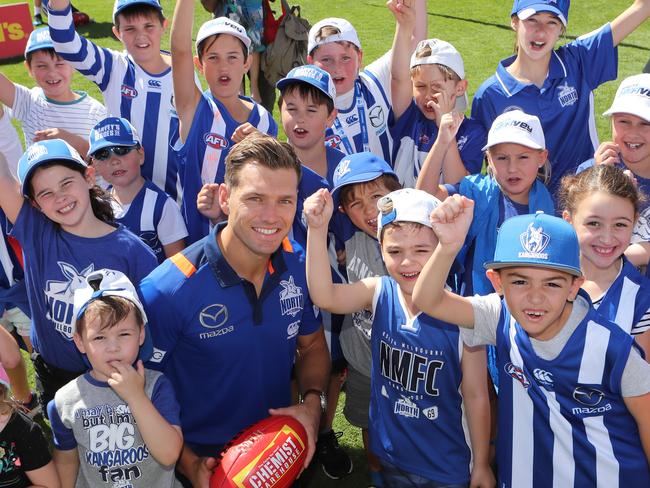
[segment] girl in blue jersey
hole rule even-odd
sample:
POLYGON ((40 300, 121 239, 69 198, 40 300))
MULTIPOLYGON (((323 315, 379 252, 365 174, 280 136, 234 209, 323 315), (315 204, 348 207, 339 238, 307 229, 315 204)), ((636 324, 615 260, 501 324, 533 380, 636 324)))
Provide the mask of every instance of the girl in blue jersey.
POLYGON ((174 90, 174 103, 179 119, 179 128, 182 145, 178 149, 183 198, 182 205, 191 243, 207 235, 209 228, 208 220, 199 213, 196 207, 197 196, 204 183, 223 183, 225 171, 225 158, 233 145, 255 130, 277 137, 277 125, 270 113, 252 99, 239 94, 243 77, 250 68, 252 58, 249 52, 251 41, 241 25, 225 17, 210 20, 201 26, 196 36, 196 56, 192 56, 192 45, 191 41, 194 7, 194 0, 179 0, 176 4, 171 32, 171 44, 174 90), (203 94, 194 83, 194 66, 205 78, 208 88, 203 94))
POLYGON ((137 236, 152 249, 159 263, 184 249, 187 230, 178 206, 167 194, 141 175, 140 169, 145 159, 144 149, 136 129, 125 118, 108 117, 97 124, 90 133, 90 148, 88 154, 98 174, 111 186, 110 191, 116 221, 122 224, 137 236))
POLYGON ((639 210, 641 196, 633 180, 624 173, 622 169, 608 165, 597 165, 578 174, 563 178, 560 189, 560 200, 564 209, 563 217, 574 226, 580 245, 581 269, 586 281, 581 287, 589 294, 595 308, 604 316, 616 323, 624 330, 633 335, 646 352, 647 358, 650 348, 650 283, 623 255, 630 242, 639 210))
POLYGON ((0 158, 0 205, 9 220, 14 223, 12 233, 21 243, 25 260, 25 276, 33 326, 31 332, 32 347, 37 355, 34 364, 42 404, 47 405, 58 388, 85 371, 86 365, 72 342, 73 324, 73 291, 83 284, 86 275, 96 269, 105 268, 123 272, 134 282, 138 282, 156 266, 155 256, 137 237, 123 227, 115 225, 110 201, 104 191, 94 185, 95 170, 87 165, 77 152, 60 138, 36 143, 29 147, 18 163, 18 182, 11 174, 4 158, 0 158))
POLYGON ((650 15, 650 0, 635 0, 631 6, 610 23, 555 50, 556 41, 566 32, 570 0, 514 0, 511 16, 511 25, 516 34, 516 54, 500 62, 494 75, 484 82, 474 96, 471 115, 487 128, 498 115, 515 107, 540 117, 548 141, 549 155, 553 170, 550 183, 551 194, 555 194, 562 176, 574 172, 577 166, 591 157, 598 146, 598 141, 593 110, 593 91, 600 85, 617 77, 617 46, 650 15))
POLYGON ((562 219, 540 213, 513 217, 502 224, 494 255, 484 266, 497 293, 480 296, 461 297, 446 289, 444 279, 454 261, 473 218, 473 201, 455 194, 432 212, 430 221, 439 242, 419 276, 413 292, 414 303, 431 316, 458 324, 464 342, 471 346, 490 344, 497 346, 500 381, 497 448, 498 486, 504 488, 531 488, 535 486, 562 488, 650 486, 650 366, 643 358, 630 335, 595 311, 586 293, 579 288, 584 281, 580 268, 580 249, 574 228, 562 219))
POLYGON ((307 257, 307 276, 310 295, 316 305, 333 313, 351 313, 366 309, 373 312, 371 394, 369 432, 372 451, 381 459, 384 486, 468 486, 494 486, 494 479, 488 464, 489 413, 484 349, 463 348, 456 326, 424 316, 412 303, 411 294, 419 272, 437 244, 435 236, 429 225, 428 215, 441 202, 424 192, 412 189, 396 190, 379 200, 378 233, 383 258, 389 276, 365 278, 352 284, 332 284, 326 243, 328 223, 333 211, 333 201, 329 191, 321 189, 304 202, 304 211, 308 224, 307 257), (469 438, 463 427, 463 405, 467 413, 469 438))

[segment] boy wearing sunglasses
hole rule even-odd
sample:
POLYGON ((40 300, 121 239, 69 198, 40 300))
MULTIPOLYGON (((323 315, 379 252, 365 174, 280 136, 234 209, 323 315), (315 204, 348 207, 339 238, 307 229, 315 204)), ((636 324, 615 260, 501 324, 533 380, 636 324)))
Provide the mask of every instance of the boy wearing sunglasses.
POLYGON ((109 117, 98 123, 90 132, 90 147, 88 155, 97 172, 110 186, 113 208, 116 220, 138 236, 152 249, 160 264, 166 258, 184 249, 188 233, 178 205, 167 194, 141 175, 140 168, 144 161, 144 152, 138 134, 132 125, 124 118, 109 117))

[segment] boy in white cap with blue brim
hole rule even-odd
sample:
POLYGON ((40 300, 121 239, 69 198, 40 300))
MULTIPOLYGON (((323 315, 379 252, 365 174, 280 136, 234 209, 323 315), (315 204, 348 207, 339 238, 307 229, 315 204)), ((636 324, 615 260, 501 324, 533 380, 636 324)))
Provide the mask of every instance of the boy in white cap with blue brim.
POLYGON ((541 213, 512 217, 501 226, 494 256, 484 264, 496 293, 465 298, 446 290, 444 279, 458 252, 472 219, 474 202, 456 194, 431 213, 431 223, 439 243, 421 273, 413 293, 414 302, 426 313, 441 320, 447 320, 463 328, 463 341, 469 345, 490 344, 496 346, 500 380, 497 450, 498 486, 522 488, 541 486, 556 488, 595 486, 649 486, 650 470, 648 466, 650 439, 650 369, 630 336, 618 326, 597 314, 585 292, 580 289, 584 279, 581 272, 578 239, 572 226, 562 219, 541 213))
POLYGON ((485 350, 463 347, 456 327, 421 313, 412 300, 412 292, 419 273, 436 246, 437 240, 429 222, 429 215, 440 203, 436 198, 421 190, 403 189, 389 193, 377 202, 378 214, 377 234, 388 276, 370 277, 345 285, 334 284, 327 277, 328 266, 326 244, 327 223, 334 209, 333 197, 325 190, 321 190, 305 201, 305 212, 309 227, 307 250, 307 275, 310 295, 317 306, 333 313, 351 313, 364 311, 373 312, 371 344, 372 360, 371 372, 372 382, 369 417, 370 446, 381 462, 383 486, 397 487, 468 486, 494 486, 494 479, 488 464, 489 418, 485 350), (469 438, 463 428, 469 425, 469 438), (463 419, 466 409, 468 425, 463 419))
POLYGON ((151 357, 153 347, 147 324, 147 317, 134 286, 123 273, 104 269, 87 275, 82 287, 75 291, 74 301, 75 331, 73 338, 76 345, 90 366, 89 371, 62 387, 48 405, 48 411, 54 437, 56 465, 64 486, 91 487, 122 480, 134 487, 174 487, 174 466, 182 448, 183 438, 180 429, 179 409, 171 384, 161 373, 143 368, 143 362, 151 357))
POLYGON ((31 89, 10 80, 0 72, 0 104, 5 104, 10 110, 6 112, 21 123, 27 147, 34 142, 58 137, 66 141, 81 153, 86 153, 88 146, 87 138, 93 126, 106 116, 106 108, 96 100, 85 93, 71 88, 73 69, 71 65, 56 53, 47 26, 33 31, 29 36, 25 50, 25 65, 29 74, 34 80, 37 86, 31 89))

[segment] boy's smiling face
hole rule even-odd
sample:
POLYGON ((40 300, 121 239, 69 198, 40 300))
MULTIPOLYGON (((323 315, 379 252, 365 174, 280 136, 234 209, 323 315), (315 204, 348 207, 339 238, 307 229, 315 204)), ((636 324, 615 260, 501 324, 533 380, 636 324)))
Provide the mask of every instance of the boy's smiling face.
POLYGON ((623 161, 630 170, 645 177, 650 177, 650 122, 632 114, 617 113, 612 115, 612 134, 614 142, 618 145, 623 161))
POLYGON ((35 81, 38 86, 42 88, 44 95, 48 98, 58 101, 70 101, 73 94, 70 88, 73 75, 73 67, 66 61, 57 55, 52 56, 50 53, 44 50, 39 50, 32 54, 31 61, 28 65, 28 70, 30 75, 35 81))
POLYGON ((526 266, 504 267, 499 270, 489 269, 486 273, 496 292, 504 297, 509 310, 517 321, 530 337, 540 340, 547 341, 554 337, 564 326, 573 308, 567 305, 575 299, 584 280, 582 277, 576 277, 568 273, 550 268, 526 266))
POLYGON ((167 21, 160 22, 159 18, 154 14, 140 15, 128 18, 121 16, 119 24, 119 28, 114 26, 112 31, 115 35, 124 45, 126 50, 137 64, 146 66, 160 58, 161 39, 166 29, 167 21))
POLYGON ((354 186, 345 202, 341 202, 341 211, 347 214, 354 225, 361 230, 372 237, 376 239, 378 229, 377 220, 379 212, 377 205, 377 201, 392 191, 386 187, 382 179, 377 178, 368 182, 354 184, 354 186))

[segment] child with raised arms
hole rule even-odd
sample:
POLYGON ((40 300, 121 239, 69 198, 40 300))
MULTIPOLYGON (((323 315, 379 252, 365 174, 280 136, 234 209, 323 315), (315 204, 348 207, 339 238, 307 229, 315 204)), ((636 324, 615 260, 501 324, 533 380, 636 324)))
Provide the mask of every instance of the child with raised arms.
POLYGON ((625 331, 631 334, 646 352, 650 353, 650 282, 623 255, 630 241, 643 197, 632 180, 619 168, 608 165, 597 165, 575 175, 564 177, 561 183, 559 197, 563 210, 563 217, 575 227, 580 247, 580 265, 585 280, 582 287, 589 295, 595 308, 608 319, 616 323, 625 331))
MULTIPOLYGON (((83 91, 73 90, 71 86, 74 69, 65 59, 55 52, 54 46, 47 26, 35 30, 30 33, 25 50, 25 67, 37 86, 31 89, 10 80, 0 72, 0 104, 4 104, 11 109, 11 116, 20 121, 27 146, 37 141, 55 138, 63 139, 74 147, 78 152, 85 154, 88 148, 87 138, 93 126, 106 115, 106 109, 103 105, 83 91)), ((6 113, 3 118, 8 119, 6 113)))
POLYGON ((21 243, 24 257, 25 274, 32 321, 31 340, 34 351, 33 362, 42 404, 46 405, 60 387, 86 370, 86 366, 72 341, 74 323, 72 313, 74 290, 81 286, 86 275, 98 268, 105 268, 123 272, 133 281, 138 281, 156 266, 156 260, 149 248, 123 226, 115 224, 109 196, 94 184, 95 170, 87 164, 75 150, 61 139, 40 141, 30 146, 18 163, 18 181, 11 175, 4 158, 0 156, 0 204, 9 221, 13 223, 12 235, 21 243))
POLYGON ((433 486, 437 483, 466 485, 471 482, 473 486, 494 486, 494 480, 488 465, 489 414, 484 350, 463 347, 456 326, 435 320, 420 312, 411 299, 413 287, 422 267, 437 244, 427 216, 441 203, 427 193, 411 188, 390 193, 378 201, 379 210, 377 234, 388 276, 366 278, 350 285, 337 285, 327 278, 329 265, 326 248, 327 224, 333 212, 333 200, 328 190, 320 190, 305 202, 305 215, 308 223, 307 260, 307 276, 310 294, 315 304, 334 313, 351 313, 366 309, 374 314, 372 337, 372 388, 370 408, 370 440, 372 451, 380 458, 385 486, 433 486), (463 428, 463 408, 467 411, 469 438, 463 428))
MULTIPOLYGON (((363 55, 358 34, 350 22, 343 18, 325 18, 313 25, 308 36, 307 61, 327 71, 333 79, 337 94, 335 105, 338 110, 337 116, 327 134, 327 143, 348 154, 359 152, 372 152, 387 161, 392 161, 392 142, 388 125, 393 116, 392 111, 391 94, 394 81, 391 77, 391 50, 361 71, 363 55)), ((425 38, 427 25, 426 4, 425 0, 389 0, 388 7, 396 18, 396 32, 395 43, 406 45, 402 49, 410 52, 420 40, 425 38), (402 22, 411 24, 402 30, 402 22)), ((395 80, 395 87, 400 84, 395 80)))
POLYGON ((650 482, 650 365, 645 362, 630 335, 598 313, 581 287, 584 281, 580 268, 580 249, 575 230, 563 219, 541 213, 513 217, 501 225, 494 255, 484 265, 496 293, 464 298, 446 289, 444 279, 455 259, 473 219, 473 201, 455 194, 432 212, 430 221, 439 242, 420 275, 413 291, 414 303, 424 312, 440 320, 452 321, 462 328, 462 340, 470 346, 496 344, 500 379, 497 449, 498 486, 522 488, 541 486, 560 488, 599 486, 648 486, 650 482))
POLYGON ((403 185, 414 188, 418 175, 431 149, 433 157, 440 159, 441 181, 445 183, 456 184, 466 175, 480 173, 483 163, 483 148, 486 142, 486 132, 481 123, 469 118, 462 118, 467 108, 467 82, 462 55, 449 43, 439 39, 426 39, 418 43, 415 51, 398 51, 398 44, 394 44, 392 60, 392 76, 397 84, 393 96, 393 109, 395 120, 391 127, 393 142, 393 165, 403 185), (444 118, 458 118, 459 125, 455 136, 438 139, 444 118))
POLYGON ((565 174, 574 173, 578 165, 591 157, 598 146, 598 140, 593 109, 593 91, 602 84, 616 78, 618 65, 617 46, 650 16, 650 0, 637 0, 616 18, 598 29, 556 49, 555 45, 567 28, 570 0, 514 0, 511 16, 511 25, 516 34, 516 54, 501 61, 494 75, 486 80, 474 95, 471 114, 487 128, 498 115, 515 107, 540 118, 548 141, 549 157, 553 169, 549 186, 551 194, 555 196, 560 180, 565 174))
POLYGON ((171 38, 175 105, 179 118, 181 143, 177 148, 184 192, 182 208, 189 234, 188 243, 193 243, 209 233, 209 221, 198 212, 196 204, 197 195, 205 183, 223 183, 225 172, 225 159, 234 144, 240 141, 254 130, 276 137, 278 128, 270 113, 251 98, 240 95, 240 88, 243 77, 249 69, 253 58, 249 53, 251 42, 242 26, 226 17, 221 17, 205 22, 199 29, 195 40, 196 56, 192 52, 192 27, 195 1, 191 0, 177 0, 172 27, 171 38), (194 66, 203 75, 208 87, 203 93, 194 83, 194 66))
POLYGON ((57 53, 72 64, 81 74, 97 85, 103 95, 109 115, 123 117, 130 121, 142 136, 142 144, 145 151, 145 160, 141 169, 142 175, 176 200, 180 192, 180 187, 176 157, 172 147, 178 141, 178 118, 175 110, 171 66, 171 56, 166 52, 161 51, 161 41, 167 26, 160 0, 115 0, 113 8, 113 35, 124 45, 124 51, 120 52, 99 46, 76 32, 73 20, 73 8, 68 0, 48 0, 48 20, 50 32, 57 53))
POLYGON ((91 132, 88 156, 97 172, 110 186, 109 192, 113 199, 112 204, 116 220, 136 235, 151 248, 160 263, 185 247, 184 240, 187 235, 187 230, 178 206, 168 195, 142 176, 140 170, 145 158, 140 137, 135 128, 124 118, 110 117, 98 123, 91 132))
POLYGON ((174 466, 180 454, 183 443, 179 417, 180 412, 171 383, 160 373, 143 367, 143 362, 150 358, 153 348, 147 325, 147 317, 133 285, 123 273, 103 269, 89 274, 74 294, 74 312, 75 322, 74 343, 90 366, 90 370, 59 389, 47 407, 54 437, 56 465, 64 488, 101 486, 160 487, 173 487, 175 483, 174 466))

